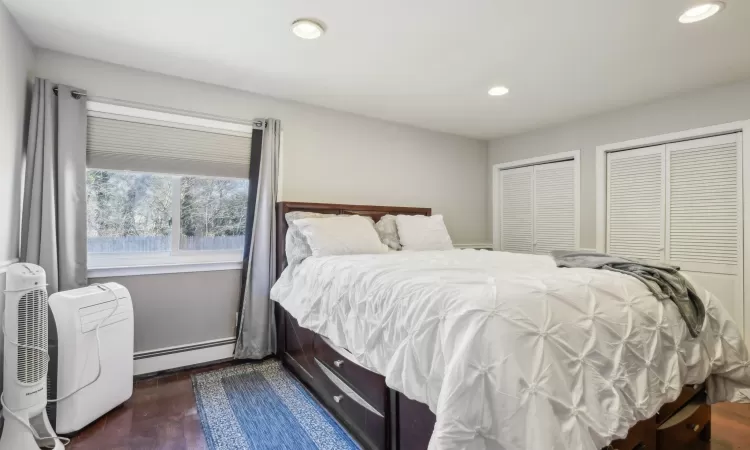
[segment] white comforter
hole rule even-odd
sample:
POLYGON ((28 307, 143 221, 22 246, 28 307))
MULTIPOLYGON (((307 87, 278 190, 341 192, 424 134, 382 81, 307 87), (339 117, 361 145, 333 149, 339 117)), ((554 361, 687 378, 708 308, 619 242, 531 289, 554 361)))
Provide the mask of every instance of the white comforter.
POLYGON ((750 402, 750 362, 738 328, 715 297, 698 287, 708 313, 701 336, 692 340, 675 306, 670 301, 657 301, 640 281, 626 275, 601 270, 556 268, 550 257, 468 250, 435 252, 395 252, 387 254, 309 258, 296 267, 288 268, 270 294, 304 326, 330 338, 335 344, 349 349, 360 363, 385 376, 389 386, 429 406, 438 418, 430 445, 431 449, 600 449, 614 439, 625 436, 632 425, 655 414, 661 405, 677 398, 683 385, 707 381, 710 401, 750 402))

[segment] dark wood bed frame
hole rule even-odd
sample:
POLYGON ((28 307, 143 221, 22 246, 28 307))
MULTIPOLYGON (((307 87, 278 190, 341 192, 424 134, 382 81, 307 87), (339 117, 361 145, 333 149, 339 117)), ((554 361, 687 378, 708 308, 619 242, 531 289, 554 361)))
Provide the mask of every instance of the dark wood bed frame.
MULTIPOLYGON (((435 416, 426 405, 409 399, 401 393, 386 386, 384 377, 361 367, 329 344, 325 338, 298 325, 297 321, 276 303, 275 313, 277 336, 277 354, 286 368, 305 384, 316 397, 350 432, 365 448, 383 450, 415 450, 426 449, 435 424, 435 416)), ((683 449, 700 441, 710 440, 710 406, 705 404, 705 390, 703 385, 685 386, 678 400, 663 406, 654 417, 636 424, 625 439, 614 442, 607 448, 621 450, 683 449)), ((277 241, 276 245, 277 277, 286 266, 285 239, 287 228, 285 214, 292 211, 305 211, 333 214, 354 214, 372 217, 376 221, 386 214, 431 215, 431 208, 423 208, 287 202, 278 202, 277 207, 277 241)))

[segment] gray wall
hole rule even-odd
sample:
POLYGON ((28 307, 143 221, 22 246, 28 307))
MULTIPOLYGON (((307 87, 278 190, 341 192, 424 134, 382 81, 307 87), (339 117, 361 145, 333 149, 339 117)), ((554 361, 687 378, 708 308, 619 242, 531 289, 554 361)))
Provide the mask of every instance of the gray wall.
POLYGON ((37 50, 36 75, 82 88, 93 97, 102 97, 244 120, 265 117, 281 119, 283 130, 283 152, 281 164, 281 196, 282 200, 433 207, 434 212, 444 214, 447 226, 456 243, 481 243, 489 240, 487 201, 488 189, 486 169, 487 142, 415 128, 231 89, 44 50, 37 50))
MULTIPOLYGON (((87 90, 90 97, 105 98, 245 120, 261 117, 273 117, 281 120, 283 128, 283 151, 281 165, 281 198, 285 200, 340 203, 428 206, 445 215, 446 223, 456 243, 481 243, 489 241, 487 207, 488 184, 486 167, 487 142, 418 129, 244 92, 44 50, 37 50, 36 75, 87 90)), ((121 277, 114 280, 129 288, 134 300, 136 333, 135 350, 142 351, 233 336, 239 293, 240 271, 179 274, 121 277)), ((98 283, 106 279, 91 279, 98 283)))
MULTIPOLYGON (((28 106, 30 90, 30 72, 33 65, 33 56, 32 47, 4 6, 0 1, 0 323, 4 318, 4 309, 5 271, 8 264, 18 256, 21 195, 21 174, 26 112, 28 106)), ((0 333, 0 366, 2 363, 3 337, 0 333)), ((0 370, 0 391, 2 388, 2 370, 0 370)))
POLYGON ((33 64, 33 52, 29 42, 21 32, 3 4, 0 2, 0 267, 4 262, 18 257, 19 222, 21 199, 21 174, 27 106, 30 92, 30 74, 33 64))
POLYGON ((490 165, 576 149, 581 151, 581 247, 592 248, 596 247, 595 188, 595 146, 712 125, 750 119, 750 80, 742 82, 689 92, 657 101, 595 116, 506 138, 490 141, 488 158, 490 165))
POLYGON ((138 352, 223 338, 233 337, 235 332, 235 315, 239 306, 239 295, 241 270, 227 270, 223 271, 132 276, 89 279, 90 283, 118 282, 128 289, 133 299, 135 335, 135 351, 138 352))

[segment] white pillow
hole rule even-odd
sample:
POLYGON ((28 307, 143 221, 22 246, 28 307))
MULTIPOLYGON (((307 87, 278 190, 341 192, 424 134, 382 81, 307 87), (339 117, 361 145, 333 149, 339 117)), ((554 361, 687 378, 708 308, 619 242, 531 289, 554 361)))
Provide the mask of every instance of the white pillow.
POLYGON ((364 217, 356 216, 342 216, 326 218, 308 218, 295 220, 294 223, 305 237, 312 251, 312 255, 317 257, 321 256, 363 254, 376 254, 388 252, 388 247, 381 242, 379 237, 373 226, 373 222, 364 217))
POLYGON ((445 226, 442 215, 425 216, 421 215, 397 215, 396 220, 400 242, 404 250, 420 251, 421 250, 449 250, 453 249, 452 241, 445 226))
POLYGON ((325 217, 335 217, 335 214, 327 214, 302 211, 294 211, 284 214, 288 225, 288 229, 285 239, 285 250, 288 265, 293 265, 298 264, 308 257, 312 256, 312 252, 304 236, 294 223, 297 220, 314 217, 318 218, 325 217))

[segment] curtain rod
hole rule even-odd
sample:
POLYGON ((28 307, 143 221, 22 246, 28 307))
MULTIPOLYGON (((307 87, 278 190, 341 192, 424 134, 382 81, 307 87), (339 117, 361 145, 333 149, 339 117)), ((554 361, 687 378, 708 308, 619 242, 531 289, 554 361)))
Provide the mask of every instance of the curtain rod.
MULTIPOLYGON (((73 90, 72 92, 71 90, 71 95, 76 98, 80 98, 81 96, 85 96, 88 94, 85 92, 77 91, 73 90)), ((56 87, 53 88, 53 93, 56 95, 58 95, 58 88, 56 87)))

